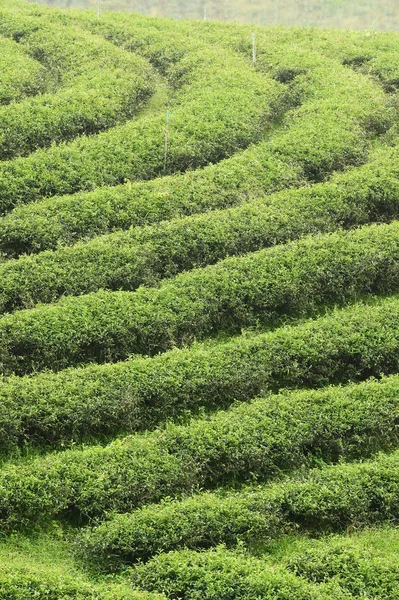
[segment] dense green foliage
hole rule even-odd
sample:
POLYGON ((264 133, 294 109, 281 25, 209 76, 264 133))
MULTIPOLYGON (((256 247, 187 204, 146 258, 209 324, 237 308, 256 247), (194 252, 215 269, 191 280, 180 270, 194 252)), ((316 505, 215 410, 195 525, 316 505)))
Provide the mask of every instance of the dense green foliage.
POLYGON ((356 597, 375 597, 386 600, 394 597, 398 588, 399 578, 398 545, 398 533, 396 528, 392 529, 386 527, 379 529, 372 529, 351 537, 343 538, 335 536, 313 543, 313 548, 305 543, 302 548, 296 550, 285 562, 289 570, 311 582, 327 582, 332 581, 338 584, 342 589, 347 590, 356 597))
POLYGON ((385 220, 399 215, 397 199, 399 190, 397 152, 396 147, 358 169, 352 169, 326 183, 291 191, 285 191, 243 204, 236 208, 207 212, 198 216, 161 222, 158 226, 139 228, 98 237, 88 243, 7 262, 0 269, 1 284, 0 310, 7 311, 41 302, 53 302, 65 295, 76 295, 104 289, 118 289, 133 290, 142 285, 154 285, 160 278, 173 276, 178 272, 213 263, 229 255, 242 254, 294 239, 308 233, 333 231, 339 227, 353 227, 376 219, 385 220))
POLYGON ((287 326, 268 333, 235 338, 230 341, 207 347, 196 345, 192 349, 176 350, 147 359, 134 358, 126 362, 66 370, 59 373, 44 373, 31 377, 11 377, 3 380, 0 390, 0 446, 2 455, 28 442, 39 444, 65 444, 91 437, 150 428, 162 422, 206 409, 213 410, 231 405, 235 400, 246 401, 267 390, 276 391, 285 387, 321 387, 330 382, 344 382, 397 372, 399 361, 399 304, 396 297, 370 306, 356 305, 297 326, 287 326))
MULTIPOLYGON (((272 167, 281 158, 289 165, 297 162, 311 180, 321 180, 333 170, 366 160, 369 138, 384 131, 392 124, 394 116, 389 103, 373 83, 331 60, 293 47, 289 40, 278 40, 274 62, 278 59, 278 68, 268 59, 262 70, 266 72, 263 77, 247 68, 249 50, 241 57, 232 58, 230 49, 214 51, 208 44, 199 51, 196 44, 194 56, 189 62, 181 58, 182 47, 191 48, 186 37, 176 35, 176 24, 168 24, 168 29, 173 31, 173 38, 166 36, 146 22, 113 17, 98 23, 94 18, 87 18, 87 25, 95 32, 103 32, 113 41, 141 54, 159 69, 171 84, 182 88, 175 98, 171 126, 171 136, 166 172, 184 170, 214 162, 259 139, 265 119, 282 115, 292 103, 302 103, 301 107, 288 113, 282 132, 272 137, 267 148, 272 167), (271 85, 270 77, 289 82, 291 77, 294 73, 293 86, 286 90, 271 85), (197 60, 202 67, 208 63, 219 76, 210 80, 198 66, 197 60), (212 97, 212 80, 216 88, 212 97), (224 84, 222 99, 219 91, 224 84), (251 94, 254 99, 255 106, 251 105, 251 94), (192 75, 187 86, 188 73, 192 75), (213 131, 212 143, 208 137, 213 131), (222 100, 223 106, 216 110, 222 100)), ((3 212, 17 204, 45 196, 119 183, 125 180, 146 179, 165 170, 163 151, 164 115, 143 119, 112 130, 95 139, 79 140, 72 144, 32 155, 30 159, 4 164, 0 174, 3 212), (127 144, 126 135, 140 137, 141 145, 127 144), (98 168, 99 152, 106 167, 98 168), (77 163, 76 154, 83 155, 84 159, 77 163), (36 174, 32 181, 32 168, 36 174), (47 173, 51 163, 51 174, 47 173)), ((74 227, 74 221, 84 219, 84 206, 70 216, 66 205, 67 229, 74 227)), ((107 195, 99 194, 88 198, 87 212, 93 203, 108 204, 107 195)), ((121 190, 122 198, 131 199, 131 192, 121 190)))
POLYGON ((24 522, 36 513, 48 518, 67 510, 72 517, 77 512, 83 515, 103 514, 110 510, 130 510, 136 505, 211 485, 256 478, 270 478, 299 464, 310 467, 315 459, 331 462, 340 458, 353 459, 369 455, 378 450, 396 446, 398 434, 395 427, 398 417, 398 378, 394 377, 378 382, 370 382, 347 388, 329 388, 319 391, 303 391, 256 400, 249 404, 235 407, 225 413, 221 411, 208 420, 194 421, 185 426, 169 426, 166 430, 118 440, 105 447, 93 447, 82 450, 74 450, 37 459, 25 466, 5 466, 0 474, 2 494, 0 498, 0 513, 3 523, 24 522))
POLYGON ((398 65, 399 39, 396 34, 245 26, 212 22, 158 19, 136 14, 54 9, 23 0, 0 0, 0 545, 0 600, 97 599, 264 600, 390 600, 399 594, 399 542, 393 541, 399 516, 399 170, 398 65))
MULTIPOLYGON (((159 554, 145 564, 137 565, 132 572, 133 580, 147 589, 163 590, 169 595, 195 598, 230 598, 231 591, 239 598, 251 598, 261 590, 262 598, 277 597, 280 592, 284 595, 287 585, 295 597, 306 591, 303 585, 305 577, 311 584, 319 584, 314 591, 318 598, 375 598, 387 600, 395 597, 398 584, 398 533, 396 528, 380 527, 345 536, 328 536, 317 541, 297 537, 291 547, 287 547, 278 558, 265 554, 259 559, 242 550, 228 550, 221 546, 209 551, 182 550, 159 554), (287 570, 299 578, 294 581, 287 570)), ((306 588, 307 598, 312 598, 312 589, 306 588)))
POLYGON ((54 305, 46 305, 4 316, 0 319, 1 369, 3 374, 16 373, 21 374, 48 367, 58 369, 91 360, 102 362, 126 358, 129 353, 154 354, 176 345, 183 345, 223 329, 234 331, 261 323, 269 325, 275 324, 283 315, 299 317, 314 313, 323 306, 355 300, 365 294, 386 294, 399 290, 399 222, 388 225, 373 225, 352 231, 307 237, 300 241, 221 261, 216 264, 182 274, 170 281, 166 279, 159 288, 141 288, 135 292, 99 292, 80 297, 64 298, 54 305))
POLYGON ((5 565, 0 565, 0 600, 25 600, 32 598, 55 600, 164 600, 163 595, 132 591, 127 588, 118 588, 118 586, 103 586, 92 584, 79 578, 53 572, 49 566, 40 565, 36 568, 27 568, 22 566, 10 568, 5 565))
POLYGON ((91 134, 121 122, 132 116, 139 106, 153 92, 152 71, 143 59, 121 52, 111 44, 80 29, 72 31, 68 28, 61 28, 34 16, 19 16, 12 8, 8 11, 2 7, 0 33, 18 41, 30 56, 40 60, 51 76, 56 93, 43 94, 5 108, 0 109, 2 128, 0 139, 0 156, 2 160, 17 155, 29 154, 37 148, 73 138, 78 134, 91 134))
POLYGON ((169 597, 214 600, 214 599, 227 600, 238 598, 242 600, 252 599, 275 600, 305 600, 344 599, 349 597, 336 586, 311 586, 299 578, 294 577, 282 568, 265 568, 264 561, 228 551, 221 547, 214 551, 201 553, 190 551, 185 551, 160 555, 147 564, 137 567, 133 572, 133 581, 145 589, 164 592, 169 597))
POLYGON ((132 589, 132 585, 130 581, 107 579, 101 581, 97 578, 91 578, 76 566, 69 550, 69 544, 53 531, 38 533, 35 537, 21 536, 10 536, 7 540, 3 539, 0 543, 0 600, 138 600, 165 600, 165 596, 132 589))
POLYGON ((344 530, 353 525, 359 526, 397 520, 399 515, 398 492, 399 483, 398 470, 398 452, 391 455, 382 455, 372 461, 333 466, 300 474, 295 478, 264 487, 250 488, 233 493, 202 493, 183 500, 147 506, 130 514, 120 514, 81 535, 78 542, 81 552, 85 552, 90 560, 105 567, 114 568, 160 552, 180 548, 199 548, 210 547, 220 543, 234 545, 240 540, 247 542, 275 537, 290 531, 344 530))
MULTIPOLYGON (((28 157, 0 164, 0 178, 1 209, 4 213, 18 203, 32 201, 44 196, 78 191, 104 185, 114 185, 128 179, 147 179, 166 171, 183 170, 216 161, 259 139, 284 105, 284 86, 252 70, 245 69, 246 60, 203 44, 196 45, 188 57, 182 56, 182 44, 189 50, 193 44, 176 35, 172 45, 173 58, 169 60, 164 75, 170 84, 178 90, 172 102, 173 107, 172 128, 166 166, 164 158, 165 113, 146 115, 93 137, 85 137, 45 150, 40 150, 28 157)), ((157 45, 152 38, 151 50, 156 64, 157 45)))
POLYGON ((30 57, 26 51, 13 41, 2 37, 0 40, 0 105, 4 105, 9 103, 14 100, 20 100, 27 96, 32 95, 46 89, 46 78, 45 71, 41 64, 30 57))
POLYGON ((158 222, 216 209, 223 209, 249 199, 287 187, 300 185, 305 182, 299 165, 289 165, 281 159, 270 154, 267 142, 261 142, 214 165, 179 175, 169 176, 143 182, 137 182, 111 187, 102 187, 92 192, 56 197, 17 207, 10 213, 0 219, 0 248, 8 256, 15 256, 25 252, 29 253, 73 243, 80 239, 92 238, 99 234, 158 222))

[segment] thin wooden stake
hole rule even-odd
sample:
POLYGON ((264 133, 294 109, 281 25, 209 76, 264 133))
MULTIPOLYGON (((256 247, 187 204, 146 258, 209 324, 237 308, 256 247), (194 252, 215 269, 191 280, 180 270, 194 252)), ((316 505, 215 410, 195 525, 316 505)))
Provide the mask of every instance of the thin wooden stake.
POLYGON ((171 114, 170 111, 167 111, 166 116, 165 138, 164 151, 164 171, 166 171, 167 161, 168 151, 169 131, 169 123, 171 114))
POLYGON ((252 56, 253 64, 255 67, 256 63, 256 38, 255 34, 252 34, 252 56))
POLYGON ((203 20, 206 21, 207 21, 207 8, 208 7, 204 6, 204 13, 203 20))
POLYGON ((101 16, 101 0, 98 0, 97 3, 97 14, 99 20, 101 16))

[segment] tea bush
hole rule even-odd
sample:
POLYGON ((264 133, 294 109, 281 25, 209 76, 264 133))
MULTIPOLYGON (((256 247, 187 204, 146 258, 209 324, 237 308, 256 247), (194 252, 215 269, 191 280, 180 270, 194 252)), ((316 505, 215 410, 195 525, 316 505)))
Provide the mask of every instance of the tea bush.
POLYGON ((135 292, 99 292, 79 297, 65 298, 55 305, 45 305, 3 316, 0 320, 1 372, 22 374, 45 368, 56 370, 88 361, 106 362, 126 358, 130 353, 155 354, 177 345, 181 346, 223 330, 237 331, 243 327, 276 324, 283 317, 302 317, 313 314, 324 307, 357 300, 366 294, 386 294, 398 291, 399 277, 397 256, 399 252, 398 221, 388 225, 371 225, 354 231, 307 237, 298 241, 238 257, 229 258, 214 265, 184 273, 156 288, 141 288, 135 292))
POLYGON ((268 568, 264 561, 218 547, 215 551, 203 552, 183 551, 159 555, 147 564, 136 567, 133 572, 133 581, 144 589, 163 592, 171 597, 179 597, 211 600, 215 599, 228 600, 235 598, 242 600, 261 598, 267 600, 288 600, 292 598, 310 600, 314 598, 320 600, 327 598, 331 600, 349 598, 338 586, 324 585, 313 586, 304 583, 302 579, 294 577, 282 568, 268 568))
POLYGON ((54 88, 47 93, 4 107, 0 107, 0 118, 2 125, 0 140, 0 159, 5 159, 28 154, 39 148, 74 138, 78 134, 92 134, 120 123, 132 117, 139 107, 154 92, 154 76, 147 62, 141 58, 124 52, 104 40, 76 27, 72 28, 53 23, 43 16, 25 16, 24 11, 20 14, 14 9, 1 8, 1 33, 17 40, 20 47, 39 62, 54 82, 54 88))
POLYGON ((13 568, 3 564, 0 568, 0 600, 25 600, 29 599, 50 600, 166 600, 163 595, 130 590, 125 586, 91 584, 79 578, 62 574, 48 566, 29 566, 13 568))
POLYGON ((47 83, 44 69, 40 63, 29 56, 27 52, 12 40, 0 37, 0 105, 6 105, 13 101, 21 100, 27 96, 31 96, 45 90, 47 83))
POLYGON ((45 519, 67 511, 72 515, 104 515, 108 510, 128 511, 140 504, 206 487, 251 479, 269 479, 299 465, 312 466, 315 460, 332 461, 365 457, 381 449, 389 449, 397 446, 398 436, 395 425, 398 413, 398 376, 378 382, 369 382, 346 388, 331 387, 320 391, 302 391, 259 399, 233 408, 226 412, 220 411, 211 417, 180 426, 169 425, 166 429, 114 441, 107 446, 68 451, 33 460, 26 465, 5 466, 0 473, 0 513, 5 524, 8 520, 23 523, 40 513, 45 519))
POLYGON ((1 286, 0 299, 0 311, 11 311, 17 308, 31 306, 38 302, 53 302, 65 295, 77 295, 103 289, 119 290, 134 290, 141 285, 155 285, 161 278, 173 276, 180 272, 214 263, 227 256, 243 254, 281 243, 285 243, 309 233, 333 231, 338 228, 358 226, 377 219, 382 221, 398 216, 397 198, 399 190, 397 176, 399 172, 396 147, 358 169, 351 169, 327 183, 290 191, 283 191, 276 195, 254 200, 235 208, 209 212, 196 216, 162 222, 156 226, 132 229, 96 238, 88 243, 7 262, 0 267, 1 286))
POLYGON ((384 527, 380 528, 372 528, 363 532, 357 532, 351 536, 334 536, 315 542, 312 548, 305 543, 300 553, 296 548, 290 558, 284 561, 288 569, 295 574, 312 582, 333 582, 357 597, 377 597, 386 600, 394 597, 399 585, 399 569, 397 547, 397 532, 395 528, 384 527))
POLYGON ((296 326, 286 326, 269 333, 238 337, 226 342, 204 347, 196 344, 192 349, 175 350, 152 358, 136 358, 116 364, 95 365, 53 373, 47 372, 30 377, 11 377, 3 379, 0 389, 0 447, 3 454, 27 443, 62 445, 87 438, 151 428, 160 423, 204 410, 214 410, 230 406, 235 400, 246 401, 268 390, 276 392, 283 387, 321 387, 327 384, 360 380, 397 372, 399 361, 399 307, 397 298, 388 299, 369 305, 357 304, 296 326))
POLYGON ((125 564, 148 558, 159 552, 185 548, 200 549, 222 543, 233 545, 240 541, 252 542, 280 536, 282 532, 325 532, 388 522, 396 522, 399 515, 398 490, 399 483, 398 468, 399 452, 389 455, 382 455, 369 462, 337 465, 302 473, 297 479, 288 479, 281 483, 235 492, 203 493, 178 501, 168 501, 162 504, 149 505, 129 514, 116 515, 93 529, 89 529, 78 538, 77 547, 88 559, 105 568, 113 569, 125 564))

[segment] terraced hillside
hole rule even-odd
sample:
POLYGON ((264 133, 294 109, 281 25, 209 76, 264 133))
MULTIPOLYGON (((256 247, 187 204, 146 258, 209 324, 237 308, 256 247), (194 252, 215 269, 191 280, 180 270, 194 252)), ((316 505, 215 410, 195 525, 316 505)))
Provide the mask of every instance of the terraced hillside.
POLYGON ((0 600, 179 599, 200 600, 391 600, 399 596, 399 99, 399 34, 249 27, 208 22, 179 22, 135 15, 51 9, 19 0, 0 0, 0 563, 0 600), (253 32, 256 37, 256 58, 253 62, 253 32))

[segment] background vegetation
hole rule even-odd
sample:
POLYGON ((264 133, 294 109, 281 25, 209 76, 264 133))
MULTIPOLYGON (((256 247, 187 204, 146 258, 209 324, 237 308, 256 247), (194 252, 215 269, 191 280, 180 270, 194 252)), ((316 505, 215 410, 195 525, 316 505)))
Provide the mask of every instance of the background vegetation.
MULTIPOLYGON (((210 19, 267 25, 306 26, 337 28, 388 30, 399 30, 399 8, 396 0, 101 0, 102 10, 115 10, 132 11, 155 16, 168 16, 176 19, 183 18, 203 19, 205 16, 210 19)), ((84 8, 97 8, 98 0, 35 0, 54 6, 84 8)))

